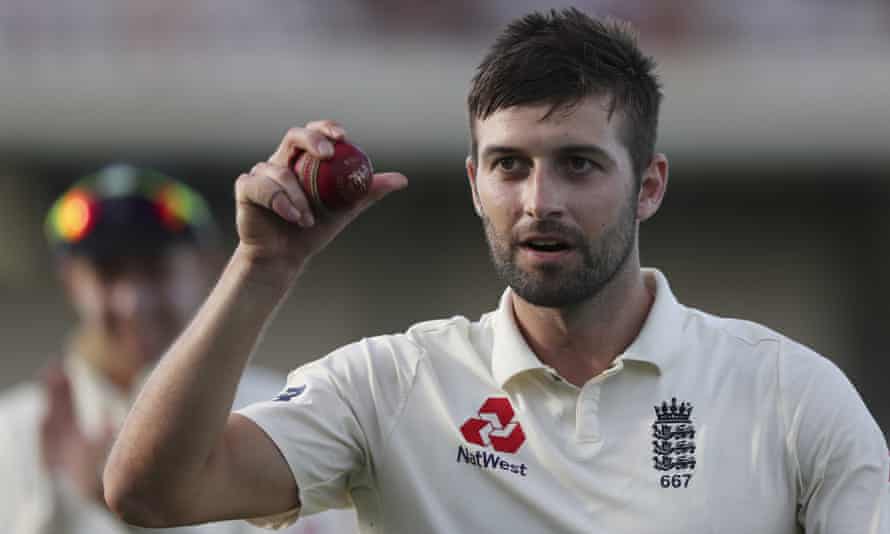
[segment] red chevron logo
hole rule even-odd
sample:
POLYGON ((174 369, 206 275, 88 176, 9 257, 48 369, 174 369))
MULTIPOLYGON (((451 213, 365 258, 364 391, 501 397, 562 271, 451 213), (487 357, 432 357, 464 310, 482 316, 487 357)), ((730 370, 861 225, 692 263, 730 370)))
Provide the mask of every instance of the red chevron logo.
POLYGON ((463 437, 470 443, 485 447, 490 447, 499 452, 508 453, 515 453, 525 441, 525 435, 519 421, 513 421, 515 414, 508 398, 492 397, 487 399, 479 409, 477 416, 467 420, 460 428, 463 437))

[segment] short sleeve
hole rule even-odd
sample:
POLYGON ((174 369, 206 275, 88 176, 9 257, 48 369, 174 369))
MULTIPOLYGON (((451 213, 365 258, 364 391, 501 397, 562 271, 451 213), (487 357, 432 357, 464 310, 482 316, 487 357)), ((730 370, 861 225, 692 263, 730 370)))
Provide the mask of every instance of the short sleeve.
POLYGON ((413 355, 399 349, 396 336, 381 336, 348 345, 319 360, 298 368, 289 375, 284 390, 270 394, 271 400, 253 404, 237 412, 253 421, 266 432, 282 453, 298 485, 301 508, 278 516, 251 520, 254 524, 279 528, 294 522, 298 515, 309 515, 332 508, 344 508, 352 505, 350 494, 356 487, 373 488, 374 459, 391 427, 412 382, 415 369, 413 355))
POLYGON ((783 358, 782 366, 785 419, 789 427, 789 447, 797 465, 797 480, 799 495, 799 521, 808 534, 830 534, 842 532, 859 532, 873 534, 890 534, 890 461, 886 440, 855 388, 841 371, 831 362, 802 348, 793 347, 783 358))

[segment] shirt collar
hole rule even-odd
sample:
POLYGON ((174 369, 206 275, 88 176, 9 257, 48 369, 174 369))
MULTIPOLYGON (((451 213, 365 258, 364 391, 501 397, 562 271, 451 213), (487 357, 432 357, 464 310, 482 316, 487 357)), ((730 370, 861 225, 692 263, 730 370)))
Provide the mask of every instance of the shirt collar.
POLYGON ((647 287, 655 296, 653 304, 640 332, 636 338, 620 357, 626 360, 632 360, 650 363, 663 373, 678 356, 682 331, 685 327, 688 309, 678 302, 672 291, 666 278, 661 272, 655 269, 643 269, 644 280, 647 287))
MULTIPOLYGON (((654 292, 654 302, 639 334, 623 354, 617 357, 625 360, 645 362, 656 367, 661 374, 665 371, 678 354, 677 346, 685 320, 686 308, 677 301, 664 275, 656 269, 642 269, 647 289, 654 292)), ((529 346, 517 326, 512 304, 512 292, 509 288, 504 291, 493 319, 492 373, 501 388, 513 377, 528 370, 549 368, 541 362, 529 346)))
POLYGON ((493 376, 501 388, 513 377, 525 371, 535 369, 546 369, 546 367, 527 344, 516 323, 512 302, 512 292, 508 287, 501 297, 500 302, 493 319, 493 330, 494 338, 492 352, 492 370, 493 376))
POLYGON ((70 381, 75 408, 78 417, 88 434, 95 434, 104 430, 109 423, 116 428, 120 427, 136 395, 147 377, 147 373, 141 374, 133 389, 132 396, 126 394, 113 384, 80 353, 75 350, 68 353, 64 359, 66 372, 70 381))

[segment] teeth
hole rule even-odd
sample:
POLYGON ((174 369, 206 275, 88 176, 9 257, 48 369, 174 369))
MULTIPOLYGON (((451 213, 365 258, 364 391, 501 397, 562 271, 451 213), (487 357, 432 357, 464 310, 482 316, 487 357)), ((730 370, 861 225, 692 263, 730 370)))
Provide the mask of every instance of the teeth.
POLYGON ((530 244, 540 246, 556 246, 560 245, 560 242, 556 241, 531 241, 530 244))

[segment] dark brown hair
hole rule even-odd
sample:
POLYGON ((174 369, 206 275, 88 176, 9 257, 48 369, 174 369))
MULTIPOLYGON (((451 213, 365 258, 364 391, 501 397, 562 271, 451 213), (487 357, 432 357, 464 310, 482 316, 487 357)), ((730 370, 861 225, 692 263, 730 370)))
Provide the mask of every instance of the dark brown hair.
POLYGON ((475 120, 483 120, 500 110, 514 106, 545 103, 552 106, 544 118, 559 110, 567 110, 587 96, 607 95, 611 97, 610 114, 617 110, 622 113, 625 120, 621 134, 638 180, 653 157, 660 103, 662 96, 660 84, 654 72, 656 62, 639 51, 635 32, 629 24, 613 19, 595 19, 574 8, 546 12, 534 12, 510 23, 497 39, 479 66, 468 97, 472 157, 476 159, 477 145, 474 128, 475 120))

